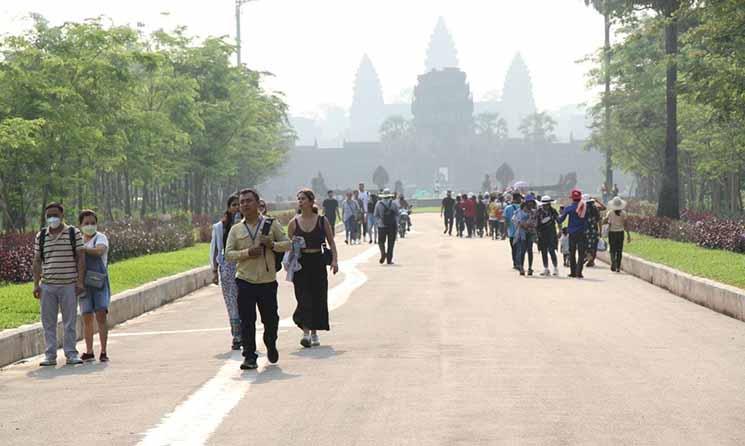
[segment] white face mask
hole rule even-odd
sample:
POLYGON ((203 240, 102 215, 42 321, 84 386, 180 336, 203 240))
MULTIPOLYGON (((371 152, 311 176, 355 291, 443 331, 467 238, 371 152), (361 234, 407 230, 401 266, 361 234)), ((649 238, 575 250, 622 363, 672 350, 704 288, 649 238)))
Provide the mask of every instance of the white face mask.
POLYGON ((96 234, 97 230, 97 226, 95 225, 87 225, 80 228, 83 234, 90 236, 96 234))
POLYGON ((49 227, 53 229, 57 229, 60 225, 62 220, 58 217, 48 217, 47 219, 47 223, 49 227))

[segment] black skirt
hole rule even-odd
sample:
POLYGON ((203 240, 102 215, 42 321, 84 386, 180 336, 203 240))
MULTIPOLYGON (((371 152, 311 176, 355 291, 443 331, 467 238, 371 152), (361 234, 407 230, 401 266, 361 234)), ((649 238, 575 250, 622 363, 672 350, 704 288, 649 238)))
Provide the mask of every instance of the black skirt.
POLYGON ((303 253, 300 259, 302 269, 294 273, 293 281, 297 307, 293 315, 293 321, 298 327, 313 330, 329 330, 328 293, 328 282, 327 271, 321 253, 303 253))

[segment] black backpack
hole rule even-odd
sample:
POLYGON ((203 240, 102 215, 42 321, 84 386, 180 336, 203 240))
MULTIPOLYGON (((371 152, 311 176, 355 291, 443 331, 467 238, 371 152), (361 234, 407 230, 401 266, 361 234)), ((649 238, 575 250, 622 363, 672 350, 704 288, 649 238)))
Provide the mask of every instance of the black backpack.
POLYGON ((391 202, 391 206, 386 206, 384 202, 382 205, 384 209, 383 216, 383 222, 386 227, 396 227, 396 214, 391 202))
MULTIPOLYGON (((39 248, 40 258, 43 264, 44 260, 44 249, 45 241, 47 233, 47 228, 43 228, 40 233, 39 240, 39 248)), ((68 235, 70 244, 75 260, 77 260, 76 242, 75 233, 75 228, 72 226, 70 226, 68 235)))

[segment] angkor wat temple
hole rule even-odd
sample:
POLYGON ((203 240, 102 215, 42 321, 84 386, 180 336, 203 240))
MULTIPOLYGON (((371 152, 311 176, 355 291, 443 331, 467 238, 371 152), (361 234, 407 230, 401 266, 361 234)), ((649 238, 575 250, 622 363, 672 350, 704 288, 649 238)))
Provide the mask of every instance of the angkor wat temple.
POLYGON ((296 145, 275 178, 260 187, 270 197, 292 195, 298 188, 312 185, 310 181, 320 173, 328 188, 347 189, 361 181, 373 185, 373 173, 380 165, 387 171, 392 189, 394 181, 401 180, 408 194, 418 190, 434 191, 439 186, 465 192, 481 190, 485 174, 489 174, 496 187, 495 174, 500 165, 507 163, 515 174, 515 180, 523 180, 534 186, 557 184, 561 177, 576 171, 578 186, 591 191, 597 190, 603 181, 603 154, 585 149, 583 141, 569 137, 558 143, 549 134, 534 138, 521 134, 518 127, 523 118, 536 113, 529 71, 520 54, 516 55, 507 73, 501 99, 474 103, 466 73, 459 69, 454 43, 441 18, 432 37, 425 65, 425 73, 418 77, 411 104, 384 104, 381 84, 370 59, 365 55, 358 71, 350 114, 349 127, 341 147, 321 148, 317 142, 296 145), (479 131, 478 119, 487 113, 496 113, 502 120, 502 133, 479 131), (390 116, 399 116, 397 125, 381 137, 381 126, 390 116))

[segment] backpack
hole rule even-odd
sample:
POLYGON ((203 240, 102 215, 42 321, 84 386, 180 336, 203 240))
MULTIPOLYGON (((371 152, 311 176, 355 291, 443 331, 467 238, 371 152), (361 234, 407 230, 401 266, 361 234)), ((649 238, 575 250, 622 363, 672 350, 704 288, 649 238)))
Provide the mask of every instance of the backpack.
MULTIPOLYGON (((68 235, 74 259, 77 260, 76 242, 75 233, 75 228, 71 225, 68 230, 69 230, 68 235)), ((44 260, 44 249, 45 241, 47 233, 47 228, 43 228, 40 233, 39 240, 39 248, 40 258, 43 264, 44 260)))
POLYGON ((386 206, 384 202, 382 205, 384 209, 383 216, 383 222, 386 227, 396 227, 396 212, 392 208, 392 203, 390 206, 386 206))

